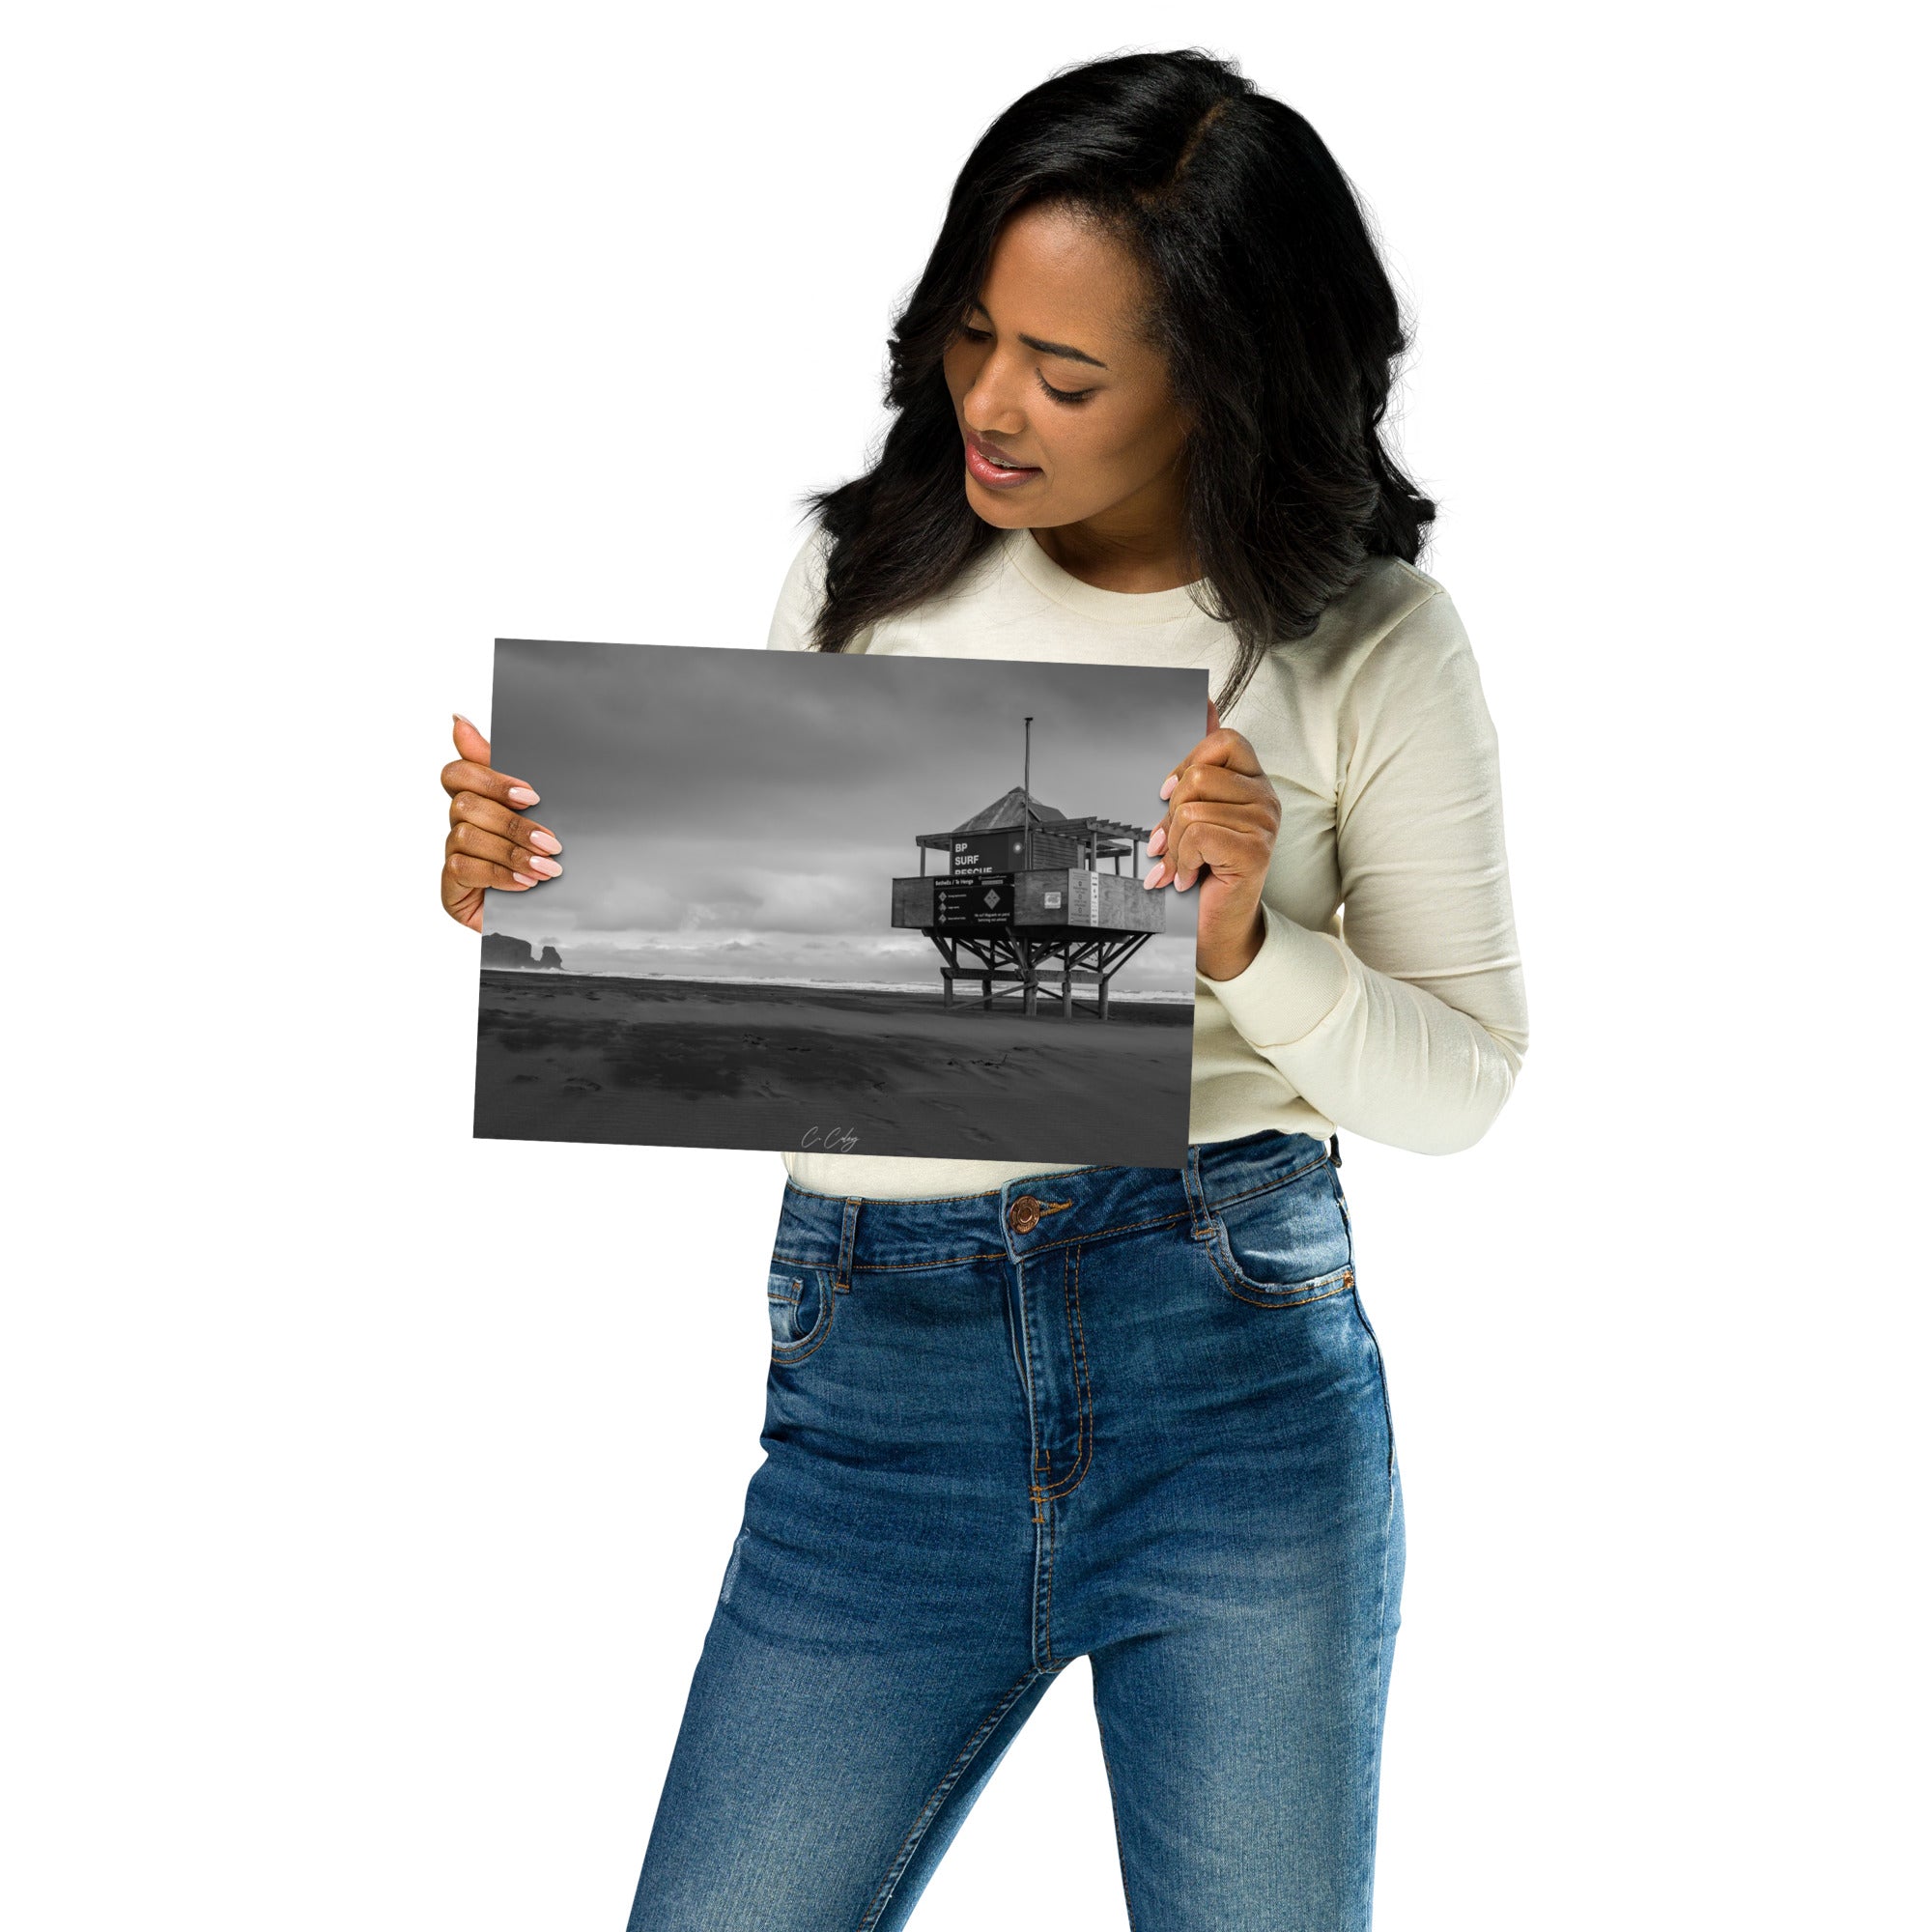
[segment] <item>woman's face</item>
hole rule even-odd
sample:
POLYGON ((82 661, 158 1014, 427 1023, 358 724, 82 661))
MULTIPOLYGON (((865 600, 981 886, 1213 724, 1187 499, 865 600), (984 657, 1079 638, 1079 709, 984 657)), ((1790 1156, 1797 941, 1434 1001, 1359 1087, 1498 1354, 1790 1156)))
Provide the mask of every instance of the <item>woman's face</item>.
POLYGON ((1133 258, 1098 226, 1064 209, 1033 208, 1012 216, 999 236, 979 298, 944 357, 945 374, 965 445, 965 489, 972 507, 985 522, 1003 527, 1053 527, 1097 521, 1099 531, 1154 533, 1179 526, 1185 425, 1170 387, 1164 360, 1135 327, 1146 299, 1145 282, 1133 258))

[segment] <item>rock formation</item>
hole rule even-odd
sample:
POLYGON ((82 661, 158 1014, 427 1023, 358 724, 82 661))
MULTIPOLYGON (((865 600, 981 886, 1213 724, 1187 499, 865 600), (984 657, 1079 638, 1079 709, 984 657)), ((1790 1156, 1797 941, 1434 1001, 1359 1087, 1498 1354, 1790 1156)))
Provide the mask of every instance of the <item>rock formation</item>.
POLYGON ((487 933, 482 938, 482 964, 484 968, 535 970, 540 969, 561 970, 563 962, 554 945, 545 945, 539 958, 527 943, 507 935, 487 933))

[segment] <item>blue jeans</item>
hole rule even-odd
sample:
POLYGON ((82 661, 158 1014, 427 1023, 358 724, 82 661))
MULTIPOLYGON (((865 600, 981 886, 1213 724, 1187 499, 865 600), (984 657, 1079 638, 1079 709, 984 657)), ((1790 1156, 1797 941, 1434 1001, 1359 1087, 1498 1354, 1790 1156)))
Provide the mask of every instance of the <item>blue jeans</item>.
POLYGON ((882 1932, 901 1926, 979 1792, 1057 1673, 1088 1657, 1131 1926, 1138 1932, 1350 1932, 1370 1926, 1381 1733, 1405 1563, 1401 1491, 1380 1353, 1355 1281, 1348 1208, 1326 1149, 1312 1137, 1266 1132, 1190 1148, 1183 1169, 1102 1166, 1017 1180, 986 1194, 916 1200, 840 1199, 785 1185, 767 1288, 773 1338, 763 1446, 681 1722, 629 1920, 630 1932, 882 1932))

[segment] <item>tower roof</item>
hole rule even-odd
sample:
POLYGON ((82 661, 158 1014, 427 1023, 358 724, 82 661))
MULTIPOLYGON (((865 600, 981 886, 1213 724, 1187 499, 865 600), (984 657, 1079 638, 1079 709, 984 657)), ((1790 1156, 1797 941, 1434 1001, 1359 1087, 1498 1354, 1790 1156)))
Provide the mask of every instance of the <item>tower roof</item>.
MULTIPOLYGON (((1023 827, 1025 820, 1026 795, 1022 787, 1011 787, 998 799, 953 829, 960 834, 990 832, 1023 827)), ((1030 800, 1035 824, 1065 818, 1065 814, 1046 804, 1036 795, 1030 800)))

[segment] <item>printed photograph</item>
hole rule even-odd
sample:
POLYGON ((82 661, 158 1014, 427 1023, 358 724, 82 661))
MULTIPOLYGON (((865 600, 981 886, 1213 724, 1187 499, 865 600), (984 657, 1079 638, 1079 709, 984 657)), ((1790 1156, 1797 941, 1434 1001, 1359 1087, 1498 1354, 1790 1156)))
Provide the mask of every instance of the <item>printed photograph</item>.
POLYGON ((491 726, 495 763, 539 789, 538 814, 563 843, 563 874, 527 893, 488 893, 481 951, 474 1126, 476 1137, 828 1151, 920 1157, 1179 1166, 1185 1160, 1193 1023, 1195 895, 1143 886, 1162 781, 1206 731, 1206 669, 667 645, 497 639, 491 726))

